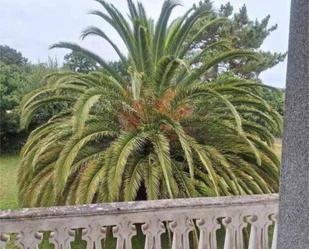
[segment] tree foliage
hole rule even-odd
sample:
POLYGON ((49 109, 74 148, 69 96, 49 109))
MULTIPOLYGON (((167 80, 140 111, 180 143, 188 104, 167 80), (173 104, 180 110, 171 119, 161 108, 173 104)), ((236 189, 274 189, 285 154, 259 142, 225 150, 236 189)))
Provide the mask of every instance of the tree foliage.
MULTIPOLYGON (((57 66, 51 62, 34 65, 30 64, 27 59, 23 57, 21 53, 7 46, 1 46, 0 49, 1 53, 0 60, 0 139, 1 147, 0 152, 7 152, 18 151, 26 140, 28 133, 27 131, 21 131, 19 127, 20 111, 19 106, 22 98, 28 93, 42 86, 42 78, 47 74, 55 71, 57 66)), ((46 110, 33 118, 32 124, 35 126, 47 120, 51 115, 50 111, 46 110)))
POLYGON ((1 117, 0 122, 1 132, 1 136, 7 132, 15 132, 19 129, 18 119, 18 115, 15 110, 19 103, 23 90, 26 77, 25 73, 16 65, 7 65, 1 62, 0 63, 0 109, 1 117))
POLYGON ((94 60, 86 56, 82 53, 77 51, 72 51, 72 52, 64 56, 64 68, 67 69, 71 70, 75 72, 83 73, 87 73, 96 70, 97 66, 95 65, 98 63, 94 60))
MULTIPOLYGON (((22 151, 18 177, 19 197, 22 206, 34 206, 148 199, 269 193, 278 191, 279 161, 271 148, 274 133, 281 129, 281 118, 260 95, 262 84, 226 74, 209 77, 215 67, 226 60, 245 58, 256 58, 256 54, 250 51, 228 47, 223 50, 220 43, 206 47, 192 57, 188 56, 195 39, 188 43, 192 29, 208 12, 208 2, 195 5, 182 16, 170 22, 171 11, 180 3, 170 0, 165 1, 157 21, 148 18, 142 4, 128 0, 129 18, 125 18, 114 5, 102 0, 97 0, 106 12, 98 10, 91 12, 113 27, 127 47, 128 55, 124 55, 102 30, 96 27, 87 28, 81 36, 96 35, 108 42, 116 51, 127 73, 123 75, 101 57, 76 44, 61 42, 53 46, 77 51, 95 60, 105 70, 84 74, 71 72, 52 74, 45 78, 46 86, 27 95, 22 104, 21 124, 25 129, 39 109, 50 103, 67 103, 68 109, 55 115, 47 122, 33 131, 22 151), (262 126, 251 117, 257 117, 265 122, 262 126), (203 63, 195 63, 202 57, 207 58, 203 63)), ((218 23, 210 20, 205 30, 218 23)))
POLYGON ((284 114, 284 109, 285 93, 285 89, 283 89, 277 88, 279 89, 264 88, 262 94, 263 98, 267 101, 272 108, 276 110, 279 114, 283 116, 284 114))
POLYGON ((0 45, 0 61, 5 64, 9 65, 13 65, 22 66, 27 64, 28 62, 27 58, 23 57, 21 53, 14 49, 6 45, 0 45))
MULTIPOLYGON (((286 53, 274 53, 267 51, 262 51, 260 48, 264 41, 271 33, 277 29, 277 25, 269 26, 270 15, 267 16, 260 21, 256 20, 254 21, 249 18, 245 4, 238 12, 234 12, 234 8, 229 2, 221 7, 218 11, 214 10, 212 3, 208 0, 204 1, 208 8, 210 14, 205 18, 195 24, 191 32, 192 35, 199 33, 198 37, 192 45, 192 49, 193 53, 213 44, 224 39, 225 43, 221 44, 223 49, 227 46, 236 49, 250 49, 256 52, 256 54, 259 58, 259 60, 253 60, 249 58, 241 59, 233 59, 225 62, 219 65, 219 69, 232 72, 241 77, 250 78, 259 78, 260 73, 274 66, 286 59, 286 53), (210 28, 200 32, 203 27, 208 24, 210 20, 219 20, 218 25, 214 25, 210 28), (222 21, 225 25, 219 25, 222 21)), ((200 61, 207 58, 202 57, 200 61)))

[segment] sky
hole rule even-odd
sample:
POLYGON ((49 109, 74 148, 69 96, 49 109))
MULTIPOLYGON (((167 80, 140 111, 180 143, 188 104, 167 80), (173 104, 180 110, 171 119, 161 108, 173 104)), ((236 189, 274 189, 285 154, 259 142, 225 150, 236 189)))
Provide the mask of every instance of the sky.
MULTIPOLYGON (((102 20, 97 17, 86 14, 91 10, 101 8, 94 0, 0 0, 0 44, 9 46, 21 51, 24 56, 34 63, 47 61, 48 57, 56 58, 60 64, 63 60, 63 56, 69 52, 68 50, 60 49, 49 50, 49 46, 60 41, 68 41, 77 43, 97 53, 107 60, 117 60, 117 55, 106 42, 98 38, 91 37, 84 41, 81 41, 80 36, 81 31, 88 26, 92 25, 97 26, 104 30, 121 49, 125 49, 116 33, 102 20)), ((260 20, 270 13, 271 17, 269 25, 278 24, 278 29, 271 34, 265 41, 261 48, 266 51, 279 52, 286 52, 288 47, 288 36, 289 18, 290 0, 229 0, 236 11, 244 4, 246 4, 250 18, 260 20)), ((264 83, 270 85, 278 87, 285 87, 286 68, 286 61, 273 68, 262 73, 261 77, 264 83)), ((161 7, 164 0, 140 0, 144 5, 148 14, 154 18, 156 18, 160 12, 161 7)), ((179 7, 174 11, 173 18, 181 14, 199 0, 181 0, 183 7, 179 7)), ((127 12, 126 0, 109 0, 113 3, 123 12, 127 12)), ((228 0, 213 0, 214 5, 219 8, 222 3, 228 2, 228 0)))

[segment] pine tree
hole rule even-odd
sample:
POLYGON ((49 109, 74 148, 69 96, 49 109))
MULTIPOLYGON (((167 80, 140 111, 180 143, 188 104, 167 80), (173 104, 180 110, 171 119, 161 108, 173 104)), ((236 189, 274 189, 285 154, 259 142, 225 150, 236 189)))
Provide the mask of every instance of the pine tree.
MULTIPOLYGON (((210 14, 205 18, 198 22, 192 30, 192 35, 197 33, 211 20, 217 20, 218 24, 202 32, 197 40, 192 46, 192 54, 220 41, 222 43, 221 49, 224 50, 229 48, 240 49, 248 49, 256 52, 260 60, 244 59, 233 59, 219 65, 215 73, 226 71, 232 72, 236 75, 241 77, 258 79, 260 73, 272 67, 285 60, 287 53, 274 53, 267 51, 262 51, 260 48, 265 40, 271 33, 277 29, 277 25, 269 26, 270 15, 267 16, 260 21, 258 20, 252 21, 248 15, 246 5, 242 6, 238 12, 234 12, 233 6, 229 3, 222 5, 219 10, 216 10, 209 0, 205 0, 209 7, 210 14), (223 44, 222 40, 226 40, 223 44)), ((201 63, 208 58, 201 58, 201 63)))

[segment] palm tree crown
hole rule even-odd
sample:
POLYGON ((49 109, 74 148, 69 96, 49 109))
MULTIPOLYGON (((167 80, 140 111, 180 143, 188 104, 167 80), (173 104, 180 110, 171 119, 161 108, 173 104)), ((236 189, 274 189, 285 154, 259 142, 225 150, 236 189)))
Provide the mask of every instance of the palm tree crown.
POLYGON ((124 55, 117 46, 103 31, 96 27, 89 27, 82 34, 83 38, 93 35, 103 38, 115 49, 128 74, 123 76, 99 56, 75 44, 62 42, 52 46, 76 50, 94 59, 105 70, 86 74, 66 72, 46 76, 46 86, 26 96, 22 104, 22 124, 24 128, 28 127, 32 117, 41 107, 51 103, 66 103, 67 109, 52 117, 49 121, 32 132, 21 153, 22 161, 19 168, 19 199, 24 206, 85 203, 142 199, 175 198, 201 196, 232 195, 273 192, 278 190, 279 161, 272 151, 273 133, 281 128, 281 118, 260 96, 261 84, 223 74, 216 77, 206 77, 212 68, 227 60, 243 57, 254 58, 254 52, 230 49, 227 41, 217 41, 193 56, 190 55, 191 44, 206 30, 225 21, 224 19, 211 19, 193 38, 188 35, 194 24, 207 16, 208 5, 203 3, 194 6, 182 16, 170 22, 171 11, 179 4, 171 0, 165 1, 157 23, 148 18, 141 3, 134 4, 132 0, 128 0, 129 18, 125 18, 114 5, 102 0, 95 0, 103 6, 106 12, 96 11, 90 12, 102 18, 115 29, 128 49, 128 55, 124 55), (196 63, 205 54, 209 59, 202 64, 196 63))

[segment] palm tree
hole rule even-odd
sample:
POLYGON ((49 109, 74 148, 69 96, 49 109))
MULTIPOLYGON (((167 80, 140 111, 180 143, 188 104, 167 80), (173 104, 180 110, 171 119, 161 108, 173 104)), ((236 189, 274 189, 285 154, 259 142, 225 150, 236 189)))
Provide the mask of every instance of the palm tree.
POLYGON ((62 42, 53 46, 78 51, 96 60, 103 69, 87 74, 64 72, 46 76, 46 86, 29 94, 22 103, 22 127, 26 128, 40 108, 50 103, 64 103, 69 107, 32 132, 22 151, 18 178, 19 198, 23 206, 36 206, 150 199, 269 193, 278 191, 279 160, 272 151, 273 133, 281 129, 281 118, 260 96, 261 84, 223 74, 211 79, 204 76, 223 61, 245 57, 254 58, 254 52, 230 49, 226 41, 217 41, 193 57, 189 55, 191 45, 204 30, 223 23, 224 19, 211 20, 193 37, 188 36, 193 25, 207 15, 207 4, 203 3, 194 6, 182 16, 170 22, 171 11, 179 4, 175 1, 168 0, 164 3, 157 23, 148 18, 141 3, 136 4, 128 0, 130 14, 128 20, 111 4, 103 0, 97 0, 107 12, 95 11, 91 13, 103 19, 115 29, 127 47, 128 55, 124 55, 112 40, 99 28, 89 27, 82 34, 82 38, 95 34, 107 41, 117 53, 128 74, 123 76, 99 56, 75 44, 62 42), (210 59, 201 64, 195 63, 206 53, 210 59))

